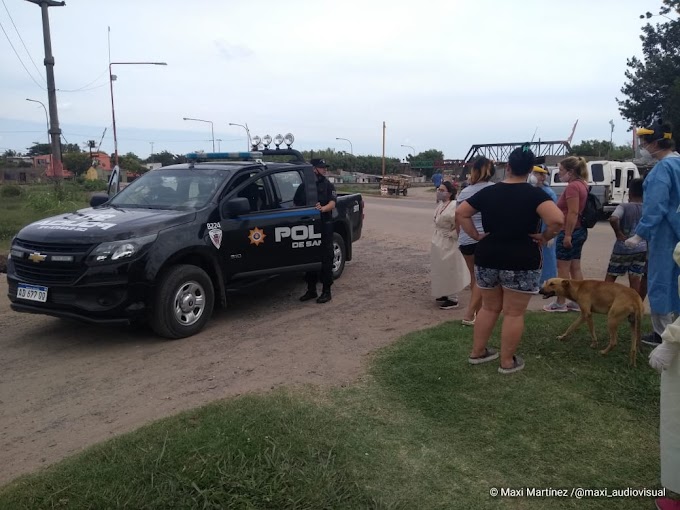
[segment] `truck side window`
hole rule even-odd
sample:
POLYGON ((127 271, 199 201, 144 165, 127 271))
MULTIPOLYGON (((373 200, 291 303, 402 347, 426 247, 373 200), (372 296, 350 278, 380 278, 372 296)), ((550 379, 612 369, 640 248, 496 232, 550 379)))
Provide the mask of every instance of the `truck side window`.
POLYGON ((621 186, 622 170, 621 168, 616 168, 615 171, 615 182, 614 186, 618 188, 619 187, 621 186))
POLYGON ((274 189, 279 208, 288 208, 306 206, 306 201, 305 190, 300 172, 296 171, 289 171, 276 173, 271 175, 274 185, 274 189))
POLYGON ((604 182, 604 168, 602 164, 598 163, 591 164, 591 178, 593 182, 604 182))
POLYGON ((250 204, 251 212, 273 209, 277 207, 270 199, 266 189, 265 183, 263 177, 246 186, 237 193, 238 198, 239 197, 247 198, 250 204))

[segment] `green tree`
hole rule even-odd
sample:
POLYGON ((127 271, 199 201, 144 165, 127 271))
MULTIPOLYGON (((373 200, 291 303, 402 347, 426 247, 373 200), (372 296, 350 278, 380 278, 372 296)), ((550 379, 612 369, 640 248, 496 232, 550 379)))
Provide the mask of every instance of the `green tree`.
POLYGON ((680 137, 677 133, 680 126, 680 18, 680 0, 663 0, 657 17, 648 11, 642 18, 658 17, 666 21, 654 25, 647 23, 643 28, 640 38, 642 42, 643 58, 631 57, 627 62, 627 69, 625 74, 627 81, 620 91, 627 97, 622 100, 617 99, 621 115, 635 125, 648 126, 657 116, 671 122, 675 128, 674 138, 678 141, 680 137))
POLYGON ((589 157, 607 158, 613 160, 629 160, 633 158, 634 154, 631 144, 617 146, 605 140, 594 140, 585 140, 578 144, 572 146, 570 155, 589 157))
POLYGON ((32 146, 27 149, 26 156, 32 157, 51 154, 51 145, 42 143, 34 142, 32 146))
POLYGON ((161 163, 163 167, 174 164, 176 156, 165 149, 163 152, 152 154, 147 160, 147 162, 154 163, 152 162, 161 163))
POLYGON ((421 169, 423 174, 428 178, 431 178, 435 171, 435 166, 439 164, 444 158, 443 152, 435 149, 431 149, 421 152, 414 156, 410 155, 406 158, 414 169, 421 169))
POLYGON ((66 143, 68 144, 61 144, 61 146, 62 154, 67 152, 74 153, 78 153, 82 152, 78 144, 72 144, 66 143))
POLYGON ((67 152, 62 155, 62 160, 64 167, 78 176, 86 172, 91 167, 91 160, 89 154, 82 152, 67 152))
POLYGON ((120 168, 125 170, 129 172, 142 173, 146 171, 146 167, 144 167, 141 158, 135 154, 130 152, 122 156, 119 156, 119 164, 120 168))

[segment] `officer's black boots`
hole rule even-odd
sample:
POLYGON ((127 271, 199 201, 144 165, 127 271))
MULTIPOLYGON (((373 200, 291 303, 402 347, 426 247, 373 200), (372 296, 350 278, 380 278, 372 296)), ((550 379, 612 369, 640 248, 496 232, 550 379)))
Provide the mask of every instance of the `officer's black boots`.
POLYGON ((324 289, 321 294, 316 301, 316 302, 321 304, 324 303, 329 302, 332 298, 330 289, 326 290, 327 289, 324 289))
POLYGON ((313 290, 309 289, 304 295, 300 297, 300 301, 302 302, 309 301, 309 300, 317 298, 317 294, 315 290, 313 290))

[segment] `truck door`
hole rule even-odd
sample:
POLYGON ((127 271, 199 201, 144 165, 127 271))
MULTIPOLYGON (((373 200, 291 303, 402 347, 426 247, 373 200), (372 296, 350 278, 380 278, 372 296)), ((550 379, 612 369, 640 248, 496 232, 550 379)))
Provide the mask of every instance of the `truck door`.
POLYGON ((280 194, 272 179, 294 182, 294 175, 275 177, 278 172, 261 172, 242 183, 227 195, 226 199, 238 197, 247 198, 250 204, 250 212, 237 217, 221 219, 222 228, 225 233, 225 256, 228 277, 239 275, 273 272, 307 265, 314 262, 314 250, 320 237, 320 213, 313 207, 287 207, 288 201, 282 201, 280 194))
POLYGON ((625 192, 626 188, 623 182, 622 182, 625 177, 623 173, 623 167, 614 167, 614 172, 612 182, 611 197, 611 201, 618 204, 623 202, 625 198, 625 192))

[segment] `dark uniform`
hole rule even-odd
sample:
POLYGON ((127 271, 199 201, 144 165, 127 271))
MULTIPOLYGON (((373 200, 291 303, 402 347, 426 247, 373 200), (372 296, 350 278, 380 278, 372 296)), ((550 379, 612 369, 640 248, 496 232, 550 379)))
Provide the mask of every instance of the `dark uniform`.
MULTIPOLYGON (((317 302, 323 303, 329 301, 331 297, 330 293, 333 282, 332 268, 334 256, 333 251, 333 234, 332 211, 321 212, 322 231, 321 232, 321 271, 306 272, 305 279, 307 283, 308 291, 300 300, 305 301, 316 297, 316 286, 319 279, 322 284, 322 293, 317 302)), ((318 201, 321 206, 326 206, 330 202, 337 202, 337 193, 333 184, 324 175, 316 174, 316 184, 318 201)), ((314 159, 310 162, 317 168, 328 168, 323 160, 314 159)))

